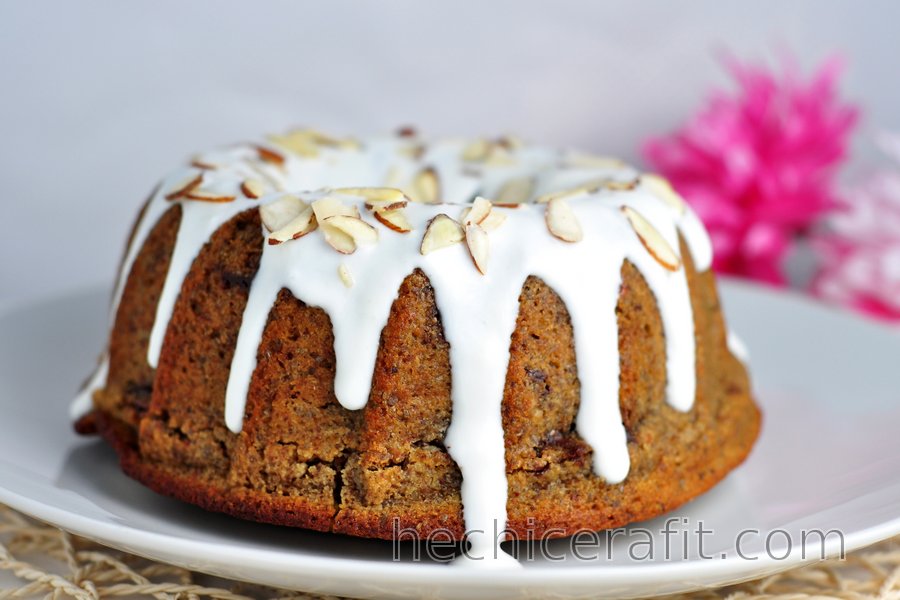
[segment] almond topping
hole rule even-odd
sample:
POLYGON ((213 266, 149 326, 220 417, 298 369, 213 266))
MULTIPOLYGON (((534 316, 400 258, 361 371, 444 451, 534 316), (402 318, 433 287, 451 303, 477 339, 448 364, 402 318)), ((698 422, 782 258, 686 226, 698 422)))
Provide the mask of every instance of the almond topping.
POLYGON ((373 227, 358 217, 342 215, 336 215, 327 218, 322 222, 328 225, 334 227, 350 236, 357 243, 375 243, 378 239, 378 231, 373 227))
POLYGON ((284 195, 273 201, 260 206, 259 210, 262 222, 266 229, 270 232, 275 232, 285 227, 293 220, 300 215, 302 211, 308 207, 308 203, 293 195, 284 195))
POLYGON ((681 265, 680 259, 669 244, 649 221, 634 209, 624 205, 621 209, 629 221, 647 251, 665 268, 671 271, 677 271, 681 265))
POLYGON ((531 196, 534 190, 535 184, 534 178, 530 177, 520 177, 507 180, 498 191, 494 200, 494 205, 515 205, 527 202, 531 196))
POLYGON ((195 189, 184 194, 184 197, 190 199, 200 201, 218 203, 224 203, 234 201, 236 197, 232 195, 228 195, 204 190, 195 189))
POLYGON ((352 216, 359 217, 358 213, 355 207, 347 206, 335 198, 327 196, 311 202, 317 218, 321 222, 329 217, 337 215, 352 216))
POLYGON ((317 225, 312 208, 307 205, 298 215, 281 228, 270 234, 267 241, 271 245, 276 245, 291 240, 297 239, 315 230, 317 225))
POLYGON ((398 210, 406 207, 407 202, 406 199, 395 201, 385 200, 369 200, 365 202, 365 206, 367 209, 376 213, 381 212, 398 210))
POLYGON ((492 206, 491 201, 479 196, 475 198, 474 202, 470 208, 466 209, 460 219, 463 226, 467 226, 471 224, 480 224, 488 217, 492 210, 492 206))
POLYGON ((468 224, 465 229, 465 234, 466 244, 472 259, 477 269, 482 275, 486 275, 487 264, 489 256, 489 242, 487 232, 480 226, 476 224, 468 224))
POLYGON ((359 187, 357 188, 339 188, 332 190, 335 193, 345 195, 361 197, 366 200, 365 205, 367 209, 375 211, 386 210, 392 210, 405 207, 408 200, 405 194, 399 189, 387 187, 359 187))
POLYGON ((265 194, 265 184, 258 180, 254 179, 246 179, 241 185, 241 192, 248 198, 253 199, 257 199, 265 194))
POLYGON ((604 185, 605 188, 616 191, 629 191, 633 190, 637 187, 639 180, 636 179, 627 181, 611 180, 607 181, 604 185))
POLYGON ((268 148, 261 146, 256 146, 258 156, 261 161, 277 165, 278 166, 283 166, 286 161, 285 157, 280 153, 268 148))
POLYGON ((515 159, 510 154, 508 148, 496 144, 492 144, 490 152, 484 162, 488 165, 493 166, 508 166, 516 164, 515 159))
POLYGON ((581 186, 578 187, 544 194, 538 197, 534 202, 538 204, 549 204, 551 201, 556 200, 569 199, 587 194, 587 191, 581 186))
POLYGON ((335 148, 350 149, 360 149, 360 143, 356 140, 352 138, 337 138, 314 129, 305 129, 301 130, 297 130, 292 134, 295 138, 300 139, 305 138, 313 144, 318 146, 335 148))
POLYGON ((353 254, 356 250, 356 243, 351 235, 328 222, 329 218, 334 216, 353 217, 360 217, 355 206, 345 206, 338 198, 324 197, 312 203, 313 210, 316 214, 316 218, 329 245, 342 254, 353 254))
POLYGON ((397 152, 401 155, 417 161, 421 159, 426 152, 426 145, 419 143, 415 143, 404 147, 398 148, 397 152))
POLYGON ((433 167, 425 167, 413 178, 412 187, 414 193, 413 199, 421 203, 432 204, 438 203, 440 198, 440 184, 438 175, 436 171, 433 167))
POLYGON ((420 254, 425 255, 436 250, 447 247, 460 242, 465 238, 465 231, 459 223, 447 215, 442 213, 430 220, 426 228, 420 247, 420 254))
POLYGON ((595 193, 605 186, 609 185, 609 180, 606 178, 594 179, 575 187, 545 194, 538 197, 535 202, 539 204, 545 204, 554 198, 565 199, 570 199, 595 193))
POLYGON ((514 151, 520 149, 524 146, 524 142, 519 137, 512 135, 504 135, 497 138, 496 144, 510 151, 514 151))
POLYGON ((645 174, 640 177, 640 182, 645 184, 649 187, 651 192, 658 196, 681 215, 686 212, 686 204, 682 197, 676 192, 668 181, 658 175, 652 174, 645 174))
POLYGON ((492 209, 491 213, 478 225, 487 232, 492 232, 501 226, 506 219, 506 215, 502 212, 492 209))
POLYGON ((165 196, 166 199, 172 201, 183 197, 200 186, 203 180, 203 173, 190 177, 175 186, 173 190, 165 196))
POLYGON ((326 242, 339 252, 343 254, 353 254, 357 248, 356 244, 351 236, 330 224, 322 222, 321 227, 326 242))
POLYGON ((218 168, 214 163, 206 162, 199 158, 193 158, 190 164, 194 167, 203 170, 214 170, 218 168))
POLYGON ((313 202, 312 206, 317 220, 323 232, 326 242, 339 252, 345 254, 352 254, 356 249, 356 243, 351 235, 327 221, 332 216, 358 217, 358 213, 355 207, 349 207, 344 205, 337 199, 330 197, 325 197, 313 202))
POLYGON ((315 143, 306 130, 294 130, 282 135, 271 135, 267 138, 273 143, 296 155, 307 158, 314 158, 319 155, 319 151, 315 143))
POLYGON ((381 210, 374 213, 375 219, 391 230, 402 233, 407 233, 412 230, 412 226, 402 209, 394 210, 381 210))
POLYGON ((551 199, 548 203, 545 214, 545 219, 550 233, 559 239, 568 242, 580 242, 583 238, 583 233, 576 216, 566 200, 561 197, 551 199))
POLYGON ((473 162, 477 162, 485 160, 490 152, 492 144, 487 140, 481 138, 470 143, 462 149, 462 160, 473 162))
POLYGON ((510 165, 516 163, 510 153, 522 147, 521 141, 516 138, 508 136, 503 136, 494 140, 490 140, 482 138, 473 141, 464 147, 461 156, 462 160, 469 162, 482 162, 489 165, 510 165))
POLYGON ((354 285, 354 280, 350 271, 348 267, 342 262, 338 267, 338 274, 345 287, 350 288, 354 285))

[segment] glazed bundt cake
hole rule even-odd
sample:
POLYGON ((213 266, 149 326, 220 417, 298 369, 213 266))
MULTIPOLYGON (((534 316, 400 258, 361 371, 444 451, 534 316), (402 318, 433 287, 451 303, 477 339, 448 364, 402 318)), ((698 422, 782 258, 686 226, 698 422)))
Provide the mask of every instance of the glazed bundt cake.
POLYGON ((156 491, 214 510, 258 521, 385 539, 411 527, 424 537, 440 528, 483 549, 506 533, 524 539, 616 527, 665 513, 710 488, 747 457, 761 425, 744 364, 730 349, 712 272, 710 239, 697 217, 665 181, 611 159, 524 145, 514 138, 425 143, 412 132, 358 141, 303 130, 200 155, 165 179, 147 201, 132 232, 112 301, 110 342, 101 364, 72 408, 78 432, 102 434, 118 452, 124 471, 156 491))

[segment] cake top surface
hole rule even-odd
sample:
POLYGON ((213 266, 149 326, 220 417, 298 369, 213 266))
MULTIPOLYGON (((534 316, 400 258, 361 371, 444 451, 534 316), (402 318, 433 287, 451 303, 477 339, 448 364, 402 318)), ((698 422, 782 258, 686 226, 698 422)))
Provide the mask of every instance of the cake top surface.
MULTIPOLYGON (((543 214, 548 234, 568 243, 581 242, 584 233, 572 203, 586 200, 597 201, 612 207, 628 192, 649 193, 664 201, 680 215, 688 209, 666 181, 652 174, 643 174, 619 160, 575 151, 527 145, 513 137, 424 141, 407 129, 398 134, 361 140, 339 139, 311 130, 296 130, 263 140, 195 155, 189 166, 167 178, 161 193, 170 201, 230 203, 237 209, 249 208, 248 201, 258 201, 269 244, 281 244, 317 231, 336 252, 352 255, 361 244, 377 243, 381 234, 378 222, 389 231, 416 235, 422 255, 459 242, 466 246, 477 270, 485 275, 489 259, 489 234, 506 222, 510 209, 543 214), (417 232, 410 218, 410 212, 430 217, 417 232), (442 207, 423 209, 410 204, 442 207)), ((677 249, 643 215, 622 203, 623 214, 650 253, 672 271, 679 267, 677 249)), ((708 267, 711 252, 694 243, 695 261, 701 270, 708 267)), ((353 281, 348 269, 338 273, 348 286, 353 281)))

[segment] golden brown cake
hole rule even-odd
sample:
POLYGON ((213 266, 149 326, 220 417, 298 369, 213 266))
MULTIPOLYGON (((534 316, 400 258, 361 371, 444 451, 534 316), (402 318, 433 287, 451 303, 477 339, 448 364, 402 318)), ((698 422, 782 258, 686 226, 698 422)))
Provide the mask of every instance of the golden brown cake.
POLYGON ((118 452, 125 472, 160 493, 241 518, 365 537, 388 538, 409 527, 424 536, 440 527, 487 549, 496 530, 508 529, 521 539, 616 527, 662 514, 706 491, 746 458, 758 434, 760 420, 743 362, 732 353, 718 299, 708 236, 696 216, 663 180, 610 159, 523 145, 515 139, 426 142, 408 134, 355 142, 304 130, 198 156, 164 180, 147 201, 130 238, 114 296, 109 346, 101 366, 72 408, 79 432, 102 434, 118 452))

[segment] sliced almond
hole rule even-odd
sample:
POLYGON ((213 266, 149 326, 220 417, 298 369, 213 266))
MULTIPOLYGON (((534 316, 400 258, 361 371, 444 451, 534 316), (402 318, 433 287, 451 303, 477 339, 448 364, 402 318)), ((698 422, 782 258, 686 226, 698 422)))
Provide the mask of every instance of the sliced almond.
POLYGON ((426 255, 434 251, 462 242, 465 237, 465 231, 459 223, 447 215, 442 213, 430 220, 426 228, 420 247, 420 254, 426 255))
POLYGON ((331 191, 339 194, 360 197, 364 199, 366 208, 373 211, 392 210, 405 207, 408 201, 406 195, 399 189, 387 187, 358 187, 354 188, 337 188, 331 191))
POLYGON ((580 242, 583 238, 583 232, 576 216, 565 198, 553 198, 548 202, 545 214, 546 223, 550 233, 559 239, 568 242, 580 242))
POLYGON ((254 179, 248 179, 241 183, 241 192, 248 198, 253 199, 257 199, 264 195, 266 190, 264 182, 254 179))
POLYGON ((358 212, 355 207, 348 206, 344 204, 336 198, 330 196, 326 196, 312 202, 312 206, 315 212, 317 220, 321 223, 329 217, 337 215, 352 216, 359 217, 358 212))
POLYGON ((210 162, 205 161, 200 158, 196 157, 190 161, 191 166, 203 170, 214 170, 218 168, 218 166, 210 162))
POLYGON ((465 146, 462 151, 462 160, 472 162, 477 162, 485 160, 490 154, 492 143, 485 139, 478 139, 465 146))
POLYGON ((331 147, 340 147, 344 145, 344 140, 339 139, 314 129, 308 129, 304 131, 308 137, 317 145, 331 147))
POLYGON ((465 210, 460 219, 460 223, 465 227, 471 224, 480 224, 488 217, 492 210, 492 205, 491 201, 479 196, 475 198, 471 207, 465 210))
POLYGON ((515 205, 527 202, 530 198, 534 190, 535 185, 535 181, 533 177, 518 177, 506 181, 499 189, 494 200, 494 205, 515 205))
POLYGON ((352 237, 355 243, 375 243, 378 239, 378 230, 358 217, 342 215, 336 215, 326 218, 323 222, 334 227, 352 237))
POLYGON ((536 198, 535 203, 540 204, 548 204, 554 200, 566 200, 585 195, 588 193, 582 186, 578 186, 578 187, 547 193, 536 198))
POLYGON ((486 274, 488 258, 489 258, 489 241, 487 233, 479 224, 468 224, 465 229, 465 234, 466 244, 475 266, 482 275, 486 274))
POLYGON ((401 155, 416 161, 420 160, 423 157, 427 150, 425 145, 420 143, 406 145, 397 149, 397 152, 401 155))
POLYGON ((374 213, 375 218, 382 224, 396 232, 405 233, 412 231, 412 226, 402 209, 396 209, 394 210, 386 210, 378 211, 374 213))
POLYGON ((203 181, 203 175, 202 173, 195 176, 190 176, 174 186, 172 190, 165 197, 166 199, 172 201, 184 197, 189 193, 199 187, 203 181))
POLYGON ((267 240, 270 245, 276 245, 291 240, 297 239, 315 230, 317 225, 313 211, 311 206, 305 206, 298 215, 283 227, 271 233, 267 240))
POLYGON ((351 254, 356 251, 356 243, 351 235, 328 222, 329 217, 337 216, 359 217, 356 207, 348 207, 335 198, 331 197, 325 197, 313 202, 312 207, 327 243, 340 253, 351 254))
POLYGON ((516 164, 515 158, 510 153, 508 148, 497 144, 492 144, 491 149, 487 157, 484 161, 485 164, 491 166, 508 166, 516 164))
POLYGON ((524 144, 522 140, 516 136, 512 135, 504 135, 497 138, 496 143, 497 145, 510 151, 514 151, 523 148, 524 144))
POLYGON ((300 215, 303 210, 309 207, 308 203, 293 195, 284 195, 273 201, 259 206, 260 216, 263 224, 269 232, 275 232, 285 227, 294 219, 300 215))
POLYGON ((629 206, 624 206, 620 209, 625 215, 647 251, 665 268, 671 271, 677 271, 681 265, 681 260, 669 244, 649 221, 638 212, 629 206))
POLYGON ((365 207, 374 213, 398 210, 406 207, 408 201, 404 200, 395 201, 383 200, 369 200, 365 202, 365 207))
POLYGON ((272 149, 261 146, 256 146, 257 153, 260 160, 280 167, 284 165, 286 161, 284 155, 272 149))
POLYGON ((306 130, 294 130, 282 135, 272 135, 267 138, 274 144, 296 155, 306 158, 316 158, 319 154, 319 150, 315 142, 306 130))
POLYGON ((682 197, 678 194, 667 180, 656 174, 645 174, 640 177, 640 182, 647 185, 652 193, 660 198, 680 214, 686 213, 686 204, 682 197))
POLYGON ((361 145, 358 141, 352 138, 338 138, 314 129, 303 129, 296 130, 290 134, 296 140, 306 140, 317 146, 324 147, 348 149, 359 149, 361 145))
POLYGON ((347 288, 351 288, 354 284, 354 280, 350 271, 348 267, 342 262, 338 267, 338 274, 342 282, 347 288))
POLYGON ((414 178, 412 183, 413 199, 418 202, 429 204, 434 204, 439 202, 440 196, 440 184, 438 175, 436 171, 433 167, 426 167, 419 172, 414 178))
POLYGON ((637 179, 625 181, 614 180, 610 180, 606 181, 603 187, 610 190, 619 191, 629 191, 634 190, 637 186, 639 182, 637 179))
POLYGON ((554 199, 570 199, 595 193, 608 184, 609 182, 608 178, 601 178, 597 179, 593 179, 575 187, 544 194, 538 197, 535 202, 539 204, 545 204, 554 199))
POLYGON ((351 236, 330 224, 325 222, 321 222, 321 228, 326 242, 339 252, 343 254, 351 254, 355 252, 357 247, 355 242, 351 236))
POLYGON ((499 228, 507 218, 504 213, 495 209, 492 209, 489 215, 478 224, 487 232, 491 232, 499 228))
POLYGON ((205 190, 195 189, 186 193, 183 197, 193 200, 216 203, 225 203, 234 201, 236 197, 233 195, 229 195, 205 190))
POLYGON ((401 200, 405 199, 404 193, 400 189, 389 187, 344 187, 331 190, 339 194, 358 196, 368 200, 401 200))

